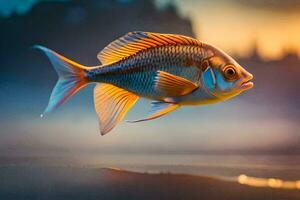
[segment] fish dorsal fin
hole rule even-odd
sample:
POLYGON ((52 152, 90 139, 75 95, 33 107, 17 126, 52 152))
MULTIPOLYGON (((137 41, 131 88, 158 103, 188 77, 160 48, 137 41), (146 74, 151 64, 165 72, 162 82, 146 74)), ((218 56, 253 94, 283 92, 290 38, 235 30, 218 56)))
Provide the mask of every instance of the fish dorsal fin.
POLYGON ((100 83, 102 84, 97 84, 94 90, 94 99, 95 109, 99 119, 100 125, 100 129, 101 135, 105 135, 107 133, 112 129, 124 118, 126 114, 139 98, 138 96, 132 93, 125 90, 109 84, 100 83))
POLYGON ((149 114, 146 118, 140 119, 139 120, 127 121, 128 122, 134 123, 137 122, 146 121, 150 120, 155 119, 164 115, 174 110, 180 106, 178 104, 170 103, 159 101, 153 101, 151 104, 151 108, 149 114))
POLYGON ((201 45, 200 41, 192 38, 180 35, 170 34, 165 34, 146 32, 138 31, 130 32, 116 40, 112 42, 107 46, 100 52, 99 52, 97 56, 101 63, 105 65, 111 64, 119 61, 125 58, 135 54, 143 50, 150 48, 159 46, 174 45, 201 45))
POLYGON ((163 93, 167 97, 172 97, 185 95, 191 92, 200 86, 186 79, 169 73, 162 71, 157 71, 157 74, 154 80, 155 88, 159 91, 163 93))

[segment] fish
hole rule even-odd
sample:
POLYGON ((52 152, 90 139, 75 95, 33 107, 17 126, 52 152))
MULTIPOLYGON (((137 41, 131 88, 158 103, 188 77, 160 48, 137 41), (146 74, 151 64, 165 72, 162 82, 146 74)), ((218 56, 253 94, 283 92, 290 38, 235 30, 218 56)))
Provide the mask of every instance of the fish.
POLYGON ((41 45, 37 45, 33 47, 44 52, 54 67, 59 77, 50 97, 49 102, 42 116, 49 113, 61 105, 75 93, 90 83, 96 83, 94 90, 94 105, 99 121, 101 135, 105 135, 124 119, 125 115, 140 98, 144 98, 152 100, 148 116, 137 120, 128 121, 133 123, 155 119, 165 115, 182 106, 206 105, 225 101, 253 87, 253 75, 241 66, 231 57, 220 49, 196 39, 181 35, 136 31, 132 31, 108 44, 97 56, 101 64, 94 66, 85 66, 69 59, 41 45))

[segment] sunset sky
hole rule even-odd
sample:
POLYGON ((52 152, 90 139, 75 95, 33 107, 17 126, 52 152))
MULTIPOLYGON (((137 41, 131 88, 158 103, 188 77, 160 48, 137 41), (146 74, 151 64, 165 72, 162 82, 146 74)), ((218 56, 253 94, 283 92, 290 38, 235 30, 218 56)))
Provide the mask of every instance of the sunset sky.
POLYGON ((256 0, 252 1, 238 0, 223 0, 207 1, 187 0, 183 1, 179 0, 156 0, 157 4, 162 7, 168 3, 173 2, 176 6, 182 15, 190 18, 192 22, 194 30, 198 38, 218 46, 225 50, 240 56, 247 56, 256 43, 259 52, 262 57, 266 59, 277 59, 281 57, 285 51, 296 51, 300 56, 300 12, 299 1, 287 0, 289 1, 271 0, 260 1, 256 0))
MULTIPOLYGON (((171 3, 176 6, 181 15, 190 19, 192 23, 194 31, 197 37, 202 40, 216 45, 227 51, 235 54, 239 56, 247 56, 253 49, 254 45, 257 45, 259 54, 266 60, 274 59, 278 59, 282 57, 285 51, 292 51, 300 55, 300 8, 299 1, 295 0, 288 0, 284 1, 278 0, 255 0, 251 1, 243 0, 216 0, 212 1, 190 0, 154 0, 160 9, 171 3)), ((22 15, 29 11, 38 0, 24 1, 13 0, 9 1, 4 1, 0 2, 0 15, 7 17, 14 13, 22 15)), ((119 0, 119 2, 130 2, 133 0, 119 0)), ((64 0, 51 0, 54 2, 64 2, 64 0)))

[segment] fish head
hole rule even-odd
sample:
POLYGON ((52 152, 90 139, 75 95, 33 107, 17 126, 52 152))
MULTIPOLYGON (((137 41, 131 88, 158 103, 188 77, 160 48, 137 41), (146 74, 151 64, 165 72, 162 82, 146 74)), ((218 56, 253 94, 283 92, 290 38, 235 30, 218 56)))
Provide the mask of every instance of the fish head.
POLYGON ((212 46, 209 50, 212 52, 211 56, 207 59, 208 63, 208 67, 203 71, 202 77, 203 83, 208 90, 212 94, 219 99, 224 100, 228 99, 237 95, 243 92, 252 88, 254 83, 250 81, 253 79, 253 75, 246 70, 241 66, 231 57, 224 52, 212 46))

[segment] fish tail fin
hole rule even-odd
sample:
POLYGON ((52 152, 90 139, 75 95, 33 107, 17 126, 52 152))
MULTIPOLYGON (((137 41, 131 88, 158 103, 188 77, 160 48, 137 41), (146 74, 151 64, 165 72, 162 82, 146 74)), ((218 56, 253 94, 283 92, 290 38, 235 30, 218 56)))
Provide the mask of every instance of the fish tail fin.
POLYGON ((55 86, 52 91, 48 104, 41 117, 57 108, 65 102, 65 101, 82 88, 88 83, 88 81, 86 73, 88 68, 73 61, 68 59, 49 49, 40 45, 36 45, 32 48, 38 49, 44 52, 52 64, 58 75, 58 80, 55 86))

